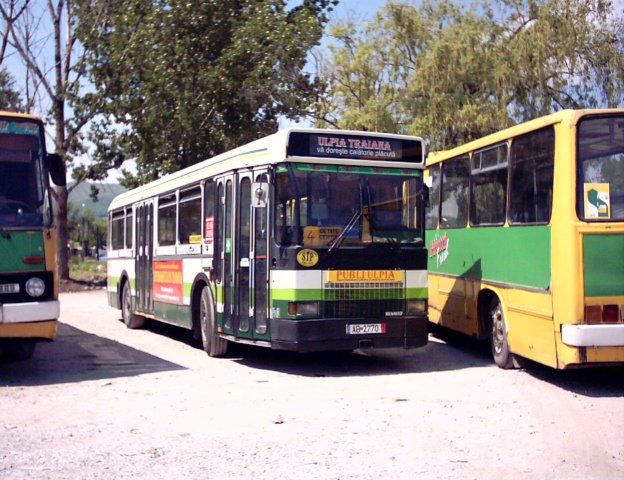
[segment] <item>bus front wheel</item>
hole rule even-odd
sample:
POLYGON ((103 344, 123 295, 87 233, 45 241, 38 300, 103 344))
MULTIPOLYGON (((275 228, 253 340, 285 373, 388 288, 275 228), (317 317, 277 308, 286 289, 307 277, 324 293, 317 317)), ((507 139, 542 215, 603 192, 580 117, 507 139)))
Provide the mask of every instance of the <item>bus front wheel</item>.
POLYGON ((137 329, 142 327, 145 322, 145 318, 141 316, 137 315, 132 312, 132 301, 130 288, 129 281, 125 281, 122 291, 122 299, 121 303, 122 309, 122 317, 125 324, 128 328, 133 329, 137 329))
POLYGON ((228 345, 226 340, 219 337, 216 331, 216 324, 214 316, 214 308, 209 288, 208 286, 204 286, 201 293, 200 308, 201 335, 203 348, 210 357, 219 357, 226 354, 228 345))
POLYGON ((490 337, 492 354, 496 365, 504 369, 509 369, 514 368, 513 354, 509 351, 506 326, 504 315, 500 300, 495 296, 491 303, 490 309, 491 331, 490 337))

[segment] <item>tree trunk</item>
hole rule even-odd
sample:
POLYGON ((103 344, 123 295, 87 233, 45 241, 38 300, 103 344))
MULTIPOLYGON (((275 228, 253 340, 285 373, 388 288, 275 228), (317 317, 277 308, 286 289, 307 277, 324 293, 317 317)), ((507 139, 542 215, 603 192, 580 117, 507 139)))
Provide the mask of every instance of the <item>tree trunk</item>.
POLYGON ((55 223, 57 227, 57 247, 59 271, 59 276, 61 280, 69 280, 69 254, 68 243, 69 237, 67 217, 68 209, 68 191, 66 187, 56 187, 57 197, 56 195, 57 204, 57 208, 55 211, 55 223))

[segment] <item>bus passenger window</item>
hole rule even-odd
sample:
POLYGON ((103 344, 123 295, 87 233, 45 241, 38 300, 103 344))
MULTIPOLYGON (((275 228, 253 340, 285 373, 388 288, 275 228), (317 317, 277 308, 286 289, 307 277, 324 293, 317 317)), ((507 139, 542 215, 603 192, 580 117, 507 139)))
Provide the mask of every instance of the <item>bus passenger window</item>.
POLYGON ((129 207, 126 213, 125 226, 125 249, 131 249, 133 245, 133 239, 132 235, 133 229, 133 215, 131 207, 129 207))
POLYGON ((161 246, 175 245, 176 241, 176 198, 175 194, 159 197, 158 218, 158 244, 161 246))
POLYGON ((429 176, 430 195, 429 196, 430 206, 426 212, 426 229, 437 229, 439 213, 440 178, 440 164, 431 166, 428 170, 429 176))
POLYGON ((505 223, 506 213, 508 166, 508 147, 506 143, 482 151, 476 152, 472 155, 470 217, 470 225, 501 225, 505 223))
POLYGON ((549 223, 551 214, 553 191, 554 150, 555 140, 553 127, 549 126, 539 130, 514 138, 511 147, 510 165, 511 170, 510 183, 510 203, 509 220, 511 224, 524 224, 549 223))
POLYGON ((201 192, 199 187, 195 187, 180 193, 180 206, 178 226, 179 232, 180 243, 186 244, 201 243, 201 192))
POLYGON ((464 155, 450 160, 444 163, 442 169, 442 200, 440 226, 443 228, 461 228, 466 226, 468 213, 469 172, 470 174, 469 163, 470 160, 468 155, 464 155))
POLYGON ((112 214, 111 227, 111 235, 110 242, 112 250, 119 250, 124 248, 124 215, 123 210, 119 212, 115 212, 112 214))

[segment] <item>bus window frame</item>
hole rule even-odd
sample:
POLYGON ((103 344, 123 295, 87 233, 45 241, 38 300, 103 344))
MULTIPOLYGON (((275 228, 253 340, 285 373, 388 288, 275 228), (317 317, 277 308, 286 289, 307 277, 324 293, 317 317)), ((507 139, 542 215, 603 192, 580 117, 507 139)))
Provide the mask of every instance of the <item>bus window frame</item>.
MULTIPOLYGON (((479 227, 502 226, 507 222, 509 196, 509 168, 510 152, 509 141, 507 140, 474 151, 470 153, 470 182, 468 223, 470 227, 481 228, 479 227), (492 172, 497 172, 504 169, 505 182, 503 194, 503 206, 502 219, 495 222, 482 222, 476 223, 477 213, 477 197, 475 189, 477 175, 484 174, 488 174, 492 172), (483 166, 483 154, 491 152, 502 147, 505 148, 504 162, 497 161, 494 165, 483 166), (477 169, 475 165, 477 155, 479 159, 479 166, 477 169)), ((493 184, 498 182, 490 182, 493 184)))
POLYGON ((461 229, 465 228, 469 225, 470 203, 470 167, 471 157, 469 153, 466 153, 450 158, 442 162, 440 177, 440 200, 439 221, 438 219, 439 228, 444 229, 461 229), (444 176, 446 167, 453 162, 458 162, 461 160, 467 161, 466 194, 465 217, 465 222, 460 225, 443 225, 444 190, 445 185, 444 176))
POLYGON ((157 198, 157 206, 156 210, 157 214, 156 220, 157 224, 156 235, 156 245, 160 248, 166 248, 175 247, 178 243, 178 234, 177 230, 178 218, 178 191, 172 191, 161 194, 157 198), (161 243, 161 210, 173 207, 175 209, 174 226, 174 235, 172 243, 161 243))
MULTIPOLYGON (((576 214, 579 221, 592 224, 595 223, 624 222, 624 218, 617 218, 615 219, 610 216, 609 218, 587 218, 584 212, 584 192, 582 187, 584 178, 582 164, 580 157, 580 127, 582 123, 592 120, 610 118, 622 118, 622 114, 616 113, 617 114, 608 113, 604 114, 587 115, 581 118, 574 128, 575 134, 575 157, 576 199, 576 214)), ((598 155, 594 157, 583 159, 585 161, 600 158, 598 155)))
POLYGON ((177 245, 189 245, 202 242, 190 242, 190 236, 182 237, 182 224, 186 217, 183 218, 183 205, 193 202, 199 201, 199 214, 195 216, 199 219, 199 232, 194 234, 203 238, 202 220, 203 197, 201 185, 197 183, 180 190, 179 189, 177 203, 177 245))
POLYGON ((552 124, 511 137, 510 139, 509 160, 508 200, 507 215, 507 222, 511 227, 537 225, 549 225, 552 217, 554 194, 555 162, 556 130, 552 124), (514 172, 518 172, 514 168, 517 159, 514 157, 515 147, 518 141, 547 131, 550 131, 552 139, 550 165, 550 193, 548 209, 548 218, 544 221, 515 221, 512 214, 516 211, 513 208, 513 201, 517 196, 514 187, 514 172))

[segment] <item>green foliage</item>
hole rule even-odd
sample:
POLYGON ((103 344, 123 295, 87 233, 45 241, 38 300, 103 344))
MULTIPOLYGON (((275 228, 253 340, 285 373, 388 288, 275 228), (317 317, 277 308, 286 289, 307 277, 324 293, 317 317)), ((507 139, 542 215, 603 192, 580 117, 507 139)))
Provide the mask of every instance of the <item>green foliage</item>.
POLYGON ((71 191, 69 195, 69 202, 73 205, 78 206, 85 205, 85 207, 93 212, 96 218, 107 218, 107 210, 110 203, 114 197, 126 191, 126 189, 118 184, 114 183, 98 183, 82 182, 77 185, 70 184, 71 191), (97 198, 94 200, 94 192, 97 192, 97 198))
POLYGON ((621 12, 616 12, 610 0, 496 0, 466 9, 451 0, 426 0, 418 3, 389 1, 371 22, 360 26, 348 21, 332 28, 331 65, 323 74, 330 87, 328 93, 316 106, 321 126, 331 124, 341 127, 417 134, 429 138, 434 149, 448 148, 522 121, 563 108, 611 107, 622 105, 624 98, 624 18, 621 12))
POLYGON ((303 113, 320 86, 303 71, 309 50, 320 41, 327 18, 326 14, 336 2, 329 0, 305 0, 289 10, 284 0, 90 0, 79 2, 76 11, 80 38, 88 52, 92 83, 106 95, 102 118, 93 124, 92 137, 97 147, 95 154, 99 166, 91 172, 97 177, 99 170, 119 166, 127 159, 136 159, 137 175, 125 171, 124 186, 136 186, 277 130, 278 115, 295 118, 303 113))
POLYGON ((15 84, 14 80, 6 68, 0 70, 0 110, 15 111, 21 111, 23 107, 19 92, 15 88, 15 84))

